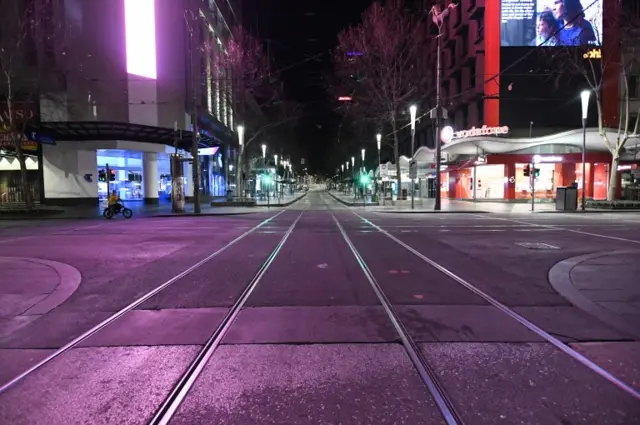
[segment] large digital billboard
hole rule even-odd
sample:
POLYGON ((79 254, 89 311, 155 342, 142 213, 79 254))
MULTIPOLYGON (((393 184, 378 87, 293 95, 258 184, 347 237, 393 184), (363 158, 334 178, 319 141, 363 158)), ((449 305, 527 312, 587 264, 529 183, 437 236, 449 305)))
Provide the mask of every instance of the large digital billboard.
POLYGON ((501 47, 512 47, 543 46, 547 47, 562 46, 600 46, 602 42, 602 26, 603 19, 602 0, 501 0, 501 47))

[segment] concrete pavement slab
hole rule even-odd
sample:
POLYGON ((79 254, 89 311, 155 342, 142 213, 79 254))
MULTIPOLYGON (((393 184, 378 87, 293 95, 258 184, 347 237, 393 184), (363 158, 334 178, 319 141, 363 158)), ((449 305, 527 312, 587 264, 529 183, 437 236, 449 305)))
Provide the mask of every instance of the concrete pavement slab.
POLYGON ((292 306, 288 307, 254 307, 243 309, 224 340, 224 344, 298 344, 321 343, 369 343, 392 342, 399 338, 382 307, 372 306, 292 306))
POLYGON ((486 302, 422 260, 391 240, 385 235, 376 231, 372 233, 362 233, 358 229, 346 228, 348 235, 378 282, 385 291, 392 304, 475 305, 484 305, 486 302))
POLYGON ((362 271, 339 232, 331 216, 320 212, 306 212, 248 300, 247 306, 326 306, 349 305, 377 305, 378 301, 362 271))
POLYGON ((633 425, 640 423, 640 402, 617 388, 549 344, 529 343, 525 344, 443 343, 422 344, 423 353, 441 379, 448 394, 452 397, 467 423, 477 425, 514 424, 528 425, 555 424, 633 425))
POLYGON ((72 350, 35 375, 30 376, 0 397, 0 417, 4 423, 14 425, 70 425, 81 424, 104 425, 116 423, 122 425, 142 425, 148 422, 159 405, 197 352, 197 347, 182 346, 178 347, 129 347, 107 348, 80 348, 72 350))
POLYGON ((225 423, 239 425, 267 424, 280 425, 342 424, 364 425, 409 424, 427 423, 436 425, 443 423, 439 413, 401 346, 381 344, 362 344, 358 345, 304 345, 300 346, 276 345, 240 345, 220 347, 171 422, 171 425, 194 425, 216 423, 225 423))
POLYGON ((492 306, 460 305, 414 305, 410 306, 395 306, 397 312, 409 334, 417 342, 434 342, 438 341, 447 342, 541 342, 542 339, 492 306))
POLYGON ((3 367, 0 367, 0 385, 4 384, 26 370, 34 364, 40 361, 52 353, 54 351, 47 349, 0 349, 0 363, 3 367))
POLYGON ((612 373, 633 387, 640 391, 640 342, 634 341, 632 342, 600 342, 578 343, 570 344, 572 348, 586 356, 599 365, 612 373))
POLYGON ((606 251, 569 258, 557 263, 549 270, 549 280, 552 286, 572 303, 622 333, 640 340, 640 306, 634 304, 640 301, 640 285, 637 280, 640 273, 640 265, 637 261, 638 251, 606 251))
POLYGON ((604 322, 575 306, 525 306, 521 307, 513 307, 514 311, 538 326, 563 340, 567 342, 584 341, 589 341, 626 340, 630 338, 628 334, 621 332, 604 322))
POLYGON ((129 346, 195 345, 203 345, 214 332, 228 311, 228 308, 197 308, 192 309, 138 310, 132 310, 123 317, 87 339, 78 346, 82 347, 129 346))

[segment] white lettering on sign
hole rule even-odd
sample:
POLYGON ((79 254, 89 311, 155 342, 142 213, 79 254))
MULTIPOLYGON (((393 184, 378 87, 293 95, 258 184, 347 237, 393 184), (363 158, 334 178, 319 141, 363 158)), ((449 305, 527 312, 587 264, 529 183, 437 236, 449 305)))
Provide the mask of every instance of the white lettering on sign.
POLYGON ((507 126, 489 127, 484 125, 480 128, 472 127, 471 129, 463 130, 455 132, 453 138, 462 138, 482 136, 491 136, 505 134, 509 134, 509 127, 507 126))
POLYGON ((563 160, 564 159, 560 156, 546 156, 534 155, 533 159, 533 163, 550 162, 562 162, 563 160))

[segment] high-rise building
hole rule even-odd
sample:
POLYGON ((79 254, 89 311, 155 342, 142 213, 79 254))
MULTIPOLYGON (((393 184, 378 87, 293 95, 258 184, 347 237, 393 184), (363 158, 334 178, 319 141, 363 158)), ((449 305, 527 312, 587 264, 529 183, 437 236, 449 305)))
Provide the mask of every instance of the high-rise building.
MULTIPOLYGON (((442 105, 447 111, 444 133, 437 134, 427 112, 436 105, 434 94, 420 109, 416 135, 416 146, 421 146, 415 157, 420 164, 419 189, 423 196, 433 196, 435 169, 440 168, 442 196, 459 199, 530 200, 534 190, 536 199, 554 201, 557 187, 577 185, 581 194, 583 178, 582 153, 583 140, 581 94, 585 90, 591 90, 585 135, 586 154, 584 183, 587 198, 603 199, 614 181, 619 195, 624 173, 632 173, 640 163, 633 152, 640 144, 638 137, 632 137, 621 152, 618 170, 611 170, 612 156, 597 127, 598 115, 593 89, 577 71, 583 63, 588 72, 592 64, 597 73, 603 71, 599 93, 602 119, 606 126, 617 128, 620 121, 620 63, 621 17, 629 16, 624 0, 543 0, 532 2, 509 0, 457 0, 439 33, 442 50, 442 105), (433 150, 436 138, 444 139, 442 147, 443 163, 435 165, 433 150), (534 162, 539 170, 534 186, 524 170, 534 162)), ((410 153, 409 130, 404 130, 401 165, 407 172, 410 153)), ((434 38, 425 54, 435 59, 438 39, 434 38)), ((631 89, 637 91, 637 78, 633 72, 629 79, 631 89)), ((433 35, 439 34, 434 23, 433 35)), ((629 47, 638 43, 621 43, 629 47)))
MULTIPOLYGON (((23 122, 31 141, 24 140, 25 152, 29 153, 28 167, 35 197, 49 204, 92 204, 107 195, 105 177, 107 166, 116 179, 108 184, 126 200, 139 200, 154 204, 169 196, 171 184, 169 158, 176 144, 181 151, 189 149, 196 116, 202 155, 198 158, 202 167, 200 186, 204 194, 221 195, 228 189, 229 171, 226 154, 232 154, 234 141, 233 100, 228 76, 213 75, 215 56, 223 53, 232 28, 241 21, 240 1, 216 0, 132 0, 110 1, 80 0, 0 0, 3 12, 0 44, 13 54, 14 91, 18 86, 16 104, 33 114, 33 119, 23 122), (24 34, 24 42, 17 46, 17 35, 24 34), (26 24, 30 18, 35 24, 31 31, 26 24)), ((11 159, 11 147, 6 136, 3 140, 4 154, 0 154, 0 193, 5 194, 3 201, 20 201, 18 162, 11 159)), ((194 194, 191 179, 186 178, 186 196, 194 194)), ((6 100, 8 83, 0 80, 0 91, 6 100)), ((185 176, 191 176, 191 165, 185 164, 185 176)))

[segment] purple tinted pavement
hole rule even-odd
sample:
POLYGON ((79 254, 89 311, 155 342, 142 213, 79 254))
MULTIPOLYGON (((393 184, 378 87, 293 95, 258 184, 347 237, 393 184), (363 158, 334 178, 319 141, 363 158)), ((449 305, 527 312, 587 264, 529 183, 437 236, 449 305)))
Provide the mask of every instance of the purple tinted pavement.
MULTIPOLYGON (((334 221, 335 216, 397 312, 407 331, 416 341, 467 424, 521 423, 528 424, 637 424, 640 419, 640 403, 548 343, 368 225, 324 193, 313 192, 270 223, 115 322, 0 395, 0 423, 40 423, 145 424, 201 346, 219 324, 229 307, 300 213, 302 217, 268 269, 174 417, 171 424, 229 423, 238 424, 321 424, 442 423, 442 419, 358 263, 334 221)), ((405 215, 362 213, 396 237, 504 303, 635 386, 640 368, 636 341, 573 305, 547 282, 548 269, 566 258, 606 250, 621 250, 633 243, 534 225, 576 227, 575 220, 563 215, 517 217, 487 214, 405 215), (547 243, 542 246, 518 243, 547 243)), ((11 245, 16 256, 26 253, 70 263, 83 272, 83 281, 75 295, 35 323, 0 343, 13 349, 0 349, 0 362, 15 374, 50 351, 140 295, 172 277, 259 222, 260 218, 240 216, 221 218, 184 218, 139 220, 135 226, 123 222, 107 227, 30 236, 11 245)), ((622 224, 597 215, 578 222, 593 234, 615 232, 622 224)), ((640 240, 640 223, 623 223, 628 238, 640 240)))

